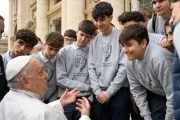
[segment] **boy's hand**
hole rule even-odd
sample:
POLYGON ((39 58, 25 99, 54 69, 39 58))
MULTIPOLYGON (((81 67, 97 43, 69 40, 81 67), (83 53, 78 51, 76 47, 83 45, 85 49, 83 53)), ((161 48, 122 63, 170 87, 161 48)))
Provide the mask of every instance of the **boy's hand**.
POLYGON ((80 115, 85 115, 89 116, 90 114, 90 105, 88 101, 85 97, 82 97, 82 99, 78 99, 78 102, 76 102, 77 108, 76 106, 76 110, 77 110, 82 114, 80 115))
POLYGON ((101 91, 101 93, 97 96, 96 97, 97 101, 102 104, 107 103, 109 100, 109 98, 105 96, 104 92, 105 94, 105 91, 101 91))
POLYGON ((78 94, 79 94, 79 90, 76 88, 71 91, 69 93, 67 89, 66 90, 62 96, 60 98, 60 102, 62 106, 63 107, 71 103, 75 102, 76 99, 78 94))

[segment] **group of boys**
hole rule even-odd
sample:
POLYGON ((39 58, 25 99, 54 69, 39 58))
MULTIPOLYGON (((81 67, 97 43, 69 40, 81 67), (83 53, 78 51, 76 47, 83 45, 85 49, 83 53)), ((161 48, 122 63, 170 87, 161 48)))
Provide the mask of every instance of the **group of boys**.
MULTIPOLYGON (((45 47, 43 51, 31 55, 31 57, 38 59, 44 66, 45 71, 48 75, 47 80, 49 89, 45 95, 40 98, 43 102, 48 103, 55 100, 63 94, 66 89, 71 90, 78 88, 80 92, 77 96, 77 98, 87 97, 91 106, 91 116, 93 120, 129 120, 131 110, 132 106, 131 101, 135 101, 136 104, 142 118, 136 118, 134 119, 155 120, 173 120, 174 118, 173 100, 172 69, 174 46, 172 42, 172 31, 170 28, 173 26, 168 24, 169 20, 163 20, 170 17, 170 0, 165 0, 161 1, 157 0, 152 0, 153 7, 157 15, 155 31, 153 29, 153 18, 148 22, 147 29, 144 23, 145 21, 143 15, 139 12, 125 12, 117 19, 123 27, 120 30, 112 26, 111 22, 113 18, 113 9, 110 3, 106 2, 101 2, 95 5, 92 11, 92 16, 96 25, 90 20, 85 20, 80 23, 76 32, 77 40, 68 38, 66 40, 73 43, 64 47, 64 39, 60 33, 56 32, 52 32, 47 35, 45 41, 45 47), (95 33, 97 27, 99 32, 94 38, 93 36, 95 33), (159 34, 166 34, 168 39, 164 36, 159 34), (133 98, 130 97, 132 93, 133 98)), ((16 39, 13 44, 12 50, 3 55, 4 68, 5 70, 8 61, 18 56, 28 54, 33 46, 37 44, 36 35, 31 31, 27 29, 20 29, 16 35, 16 39)), ((68 120, 78 120, 81 115, 76 109, 76 101, 64 107, 65 114, 68 120)))

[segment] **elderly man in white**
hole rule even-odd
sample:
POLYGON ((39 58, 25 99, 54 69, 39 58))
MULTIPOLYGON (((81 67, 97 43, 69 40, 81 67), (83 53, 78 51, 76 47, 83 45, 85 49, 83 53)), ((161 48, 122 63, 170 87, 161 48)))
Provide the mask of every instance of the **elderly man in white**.
MULTIPOLYGON (((1 102, 0 105, 0 120, 54 120, 67 120, 63 112, 63 107, 73 102, 76 98, 79 91, 75 89, 69 92, 66 90, 62 97, 60 99, 49 104, 45 104, 41 102, 38 98, 46 93, 48 87, 47 86, 47 81, 46 79, 48 75, 47 74, 44 70, 43 65, 37 60, 28 56, 20 56, 13 59, 8 63, 6 71, 6 76, 10 90, 5 96, 1 102)), ((90 107, 86 98, 81 98, 83 99, 79 99, 76 109, 80 111, 82 116, 81 116, 80 120, 90 120, 89 115, 89 111, 90 107)))

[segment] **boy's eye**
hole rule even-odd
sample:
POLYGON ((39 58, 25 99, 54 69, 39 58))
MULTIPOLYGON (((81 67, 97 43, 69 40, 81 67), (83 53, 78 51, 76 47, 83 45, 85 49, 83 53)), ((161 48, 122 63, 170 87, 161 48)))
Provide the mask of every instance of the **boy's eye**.
POLYGON ((131 44, 125 44, 129 47, 133 45, 131 44))
POLYGON ((26 45, 26 48, 31 48, 31 45, 26 45))
POLYGON ((156 3, 156 1, 152 1, 152 4, 155 5, 156 3))

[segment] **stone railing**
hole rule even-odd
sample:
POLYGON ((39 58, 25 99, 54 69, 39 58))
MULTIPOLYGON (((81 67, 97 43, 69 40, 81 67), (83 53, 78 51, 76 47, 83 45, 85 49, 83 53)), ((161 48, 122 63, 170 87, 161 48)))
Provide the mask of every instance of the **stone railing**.
POLYGON ((0 39, 0 54, 2 54, 6 52, 7 52, 8 48, 8 41, 6 40, 0 39))

